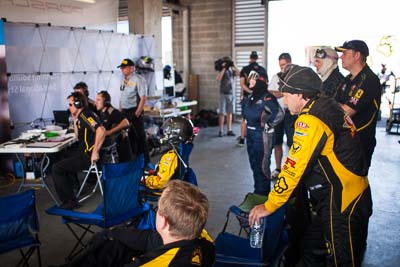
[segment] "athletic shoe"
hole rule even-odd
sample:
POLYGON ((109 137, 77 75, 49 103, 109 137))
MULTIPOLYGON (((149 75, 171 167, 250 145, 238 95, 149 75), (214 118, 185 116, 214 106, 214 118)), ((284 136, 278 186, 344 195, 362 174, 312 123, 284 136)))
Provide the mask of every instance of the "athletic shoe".
POLYGON ((244 146, 244 139, 240 138, 240 139, 237 144, 237 146, 242 147, 244 146))
POLYGON ((232 131, 228 131, 227 136, 236 136, 234 132, 232 131))
POLYGON ((219 137, 223 137, 223 134, 220 130, 218 136, 219 137))

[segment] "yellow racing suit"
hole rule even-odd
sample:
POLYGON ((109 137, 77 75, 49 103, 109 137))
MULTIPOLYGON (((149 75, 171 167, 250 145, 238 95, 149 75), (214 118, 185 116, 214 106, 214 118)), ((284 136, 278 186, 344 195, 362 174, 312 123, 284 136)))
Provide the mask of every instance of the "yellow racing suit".
POLYGON ((287 202, 300 180, 304 182, 310 194, 310 200, 317 213, 318 223, 326 242, 328 265, 339 266, 360 266, 366 245, 369 218, 372 213, 372 203, 368 180, 366 176, 368 169, 357 133, 354 124, 350 118, 333 99, 320 97, 308 101, 295 123, 293 142, 278 179, 265 204, 266 210, 273 212, 287 202))

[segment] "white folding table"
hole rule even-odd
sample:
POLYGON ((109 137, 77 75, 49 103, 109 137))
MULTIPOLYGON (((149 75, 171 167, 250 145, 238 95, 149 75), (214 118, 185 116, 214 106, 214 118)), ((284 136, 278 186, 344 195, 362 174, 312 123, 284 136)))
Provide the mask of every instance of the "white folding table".
POLYGON ((43 154, 43 156, 40 165, 40 177, 32 181, 32 182, 26 179, 25 175, 23 175, 21 183, 18 189, 18 193, 24 187, 43 187, 47 190, 54 202, 58 205, 58 202, 54 195, 51 191, 46 183, 45 179, 46 175, 46 171, 50 163, 50 159, 48 154, 60 152, 61 151, 76 141, 73 133, 68 134, 60 141, 35 142, 31 143, 22 143, 17 140, 12 140, 4 143, 0 145, 0 154, 15 154, 19 162, 20 162, 23 167, 24 165, 21 159, 20 154, 43 154))

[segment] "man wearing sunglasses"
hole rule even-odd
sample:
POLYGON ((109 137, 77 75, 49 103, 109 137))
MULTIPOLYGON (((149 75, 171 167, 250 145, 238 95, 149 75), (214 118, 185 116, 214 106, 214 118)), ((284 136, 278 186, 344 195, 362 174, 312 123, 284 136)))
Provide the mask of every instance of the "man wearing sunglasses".
POLYGON ((340 57, 342 60, 342 67, 350 72, 337 92, 336 99, 341 105, 345 112, 350 115, 356 127, 360 137, 362 146, 366 157, 368 166, 370 166, 373 152, 376 145, 376 141, 375 137, 377 120, 381 102, 381 86, 380 81, 376 74, 370 69, 365 60, 369 55, 369 49, 365 42, 360 40, 353 40, 344 43, 343 45, 335 48, 335 50, 343 53, 340 57))
POLYGON ((130 133, 129 135, 132 149, 134 154, 144 154, 144 159, 146 164, 150 161, 144 128, 143 113, 143 109, 147 96, 147 84, 145 79, 140 75, 135 73, 135 65, 133 61, 129 59, 123 59, 118 68, 120 68, 123 76, 120 87, 121 94, 120 101, 120 109, 128 119, 131 125, 130 133))
POLYGON ((74 194, 74 187, 78 187, 77 172, 88 169, 92 162, 97 162, 100 158, 99 152, 105 137, 105 130, 100 121, 97 115, 88 108, 87 97, 79 92, 72 92, 67 98, 69 107, 68 107, 74 122, 74 128, 75 136, 79 142, 79 148, 72 151, 64 158, 53 165, 52 170, 52 174, 55 187, 58 196, 62 203, 60 206, 65 209, 74 209, 78 207, 78 202, 74 194))
POLYGON ((338 55, 336 51, 329 47, 320 47, 315 50, 314 59, 314 64, 321 79, 323 83, 322 93, 321 94, 325 96, 332 97, 336 94, 337 89, 344 79, 344 77, 339 71, 337 63, 338 59, 338 55))

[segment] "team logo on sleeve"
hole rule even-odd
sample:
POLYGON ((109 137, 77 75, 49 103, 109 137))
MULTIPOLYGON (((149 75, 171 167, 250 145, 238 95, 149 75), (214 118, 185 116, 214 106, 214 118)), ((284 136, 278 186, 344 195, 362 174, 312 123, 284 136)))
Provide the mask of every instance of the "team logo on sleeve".
POLYGON ((302 147, 301 144, 300 144, 297 142, 293 142, 291 149, 292 153, 294 154, 300 151, 302 147))
POLYGON ((274 185, 274 191, 278 193, 279 194, 280 194, 287 190, 288 188, 288 186, 286 182, 284 177, 279 177, 277 181, 274 185))
POLYGON ((97 123, 92 117, 88 117, 87 119, 89 123, 92 127, 96 127, 97 123))
POLYGON ((201 249, 198 247, 194 249, 192 253, 192 257, 191 262, 194 266, 195 265, 201 266, 202 264, 202 256, 201 249))

